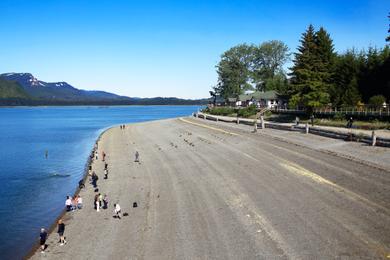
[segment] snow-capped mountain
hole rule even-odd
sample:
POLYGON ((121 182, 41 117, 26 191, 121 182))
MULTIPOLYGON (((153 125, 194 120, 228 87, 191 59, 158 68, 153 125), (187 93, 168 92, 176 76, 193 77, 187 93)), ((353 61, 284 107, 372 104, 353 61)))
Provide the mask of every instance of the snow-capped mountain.
POLYGON ((5 73, 0 75, 0 77, 7 80, 16 82, 20 84, 28 94, 35 98, 41 99, 52 100, 74 101, 109 100, 127 100, 131 98, 102 91, 90 91, 78 89, 65 82, 56 82, 50 83, 39 80, 29 73, 5 73))

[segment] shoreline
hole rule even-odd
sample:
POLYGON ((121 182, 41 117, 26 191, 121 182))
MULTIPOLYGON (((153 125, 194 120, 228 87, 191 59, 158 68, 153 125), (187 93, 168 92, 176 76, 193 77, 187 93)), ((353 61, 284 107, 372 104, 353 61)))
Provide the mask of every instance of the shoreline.
MULTIPOLYGON (((65 208, 64 208, 55 219, 48 229, 46 230, 49 236, 53 235, 55 230, 56 229, 58 220, 64 218, 67 212, 65 208)), ((92 163, 94 156, 90 156, 93 155, 95 151, 95 147, 92 147, 92 148, 89 154, 89 157, 86 162, 84 168, 84 173, 82 179, 85 183, 88 177, 88 168, 92 163)), ((30 259, 40 248, 39 240, 36 241, 36 242, 28 252, 22 259, 30 259)), ((95 144, 97 144, 101 139, 104 133, 105 133, 112 128, 116 127, 116 125, 113 125, 103 130, 99 135, 94 143, 95 144)), ((77 186, 72 196, 73 199, 76 196, 80 193, 81 189, 77 186)), ((39 230, 40 227, 36 229, 39 230)))
MULTIPOLYGON (((375 259, 390 251, 387 245, 390 218, 388 207, 390 200, 383 191, 390 179, 382 170, 361 164, 321 151, 270 138, 268 134, 254 133, 247 126, 220 124, 189 117, 185 120, 169 119, 131 124, 124 130, 113 126, 99 136, 97 151, 106 153, 110 171, 110 178, 98 182, 99 192, 109 196, 109 208, 98 210, 91 205, 97 192, 89 184, 79 191, 84 201, 83 209, 63 215, 66 226, 67 245, 60 247, 54 229, 50 232, 45 255, 36 250, 30 259, 175 259, 192 258, 231 259, 257 259, 260 255, 287 258, 305 256, 332 258, 347 254, 352 257, 363 256, 375 259), (344 246, 331 251, 322 246, 335 236, 340 238, 344 246), (370 248, 357 236, 351 236, 351 232, 370 237, 377 247, 370 248), (120 219, 111 211, 113 203, 119 203, 123 212, 120 219), (133 156, 136 151, 140 151, 141 161, 136 163, 133 156), (312 229, 305 229, 307 219, 312 225, 312 229), (378 211, 389 217, 385 219, 378 211), (364 215, 355 215, 358 210, 364 215), (351 228, 351 221, 357 224, 351 228), (316 214, 323 209, 323 214, 316 214)), ((103 173, 104 161, 92 160, 92 169, 101 177, 103 173)), ((360 152, 376 150, 389 154, 388 150, 363 146, 360 152)), ((314 145, 320 144, 324 137, 309 138, 314 145)), ((292 133, 292 138, 299 140, 308 136, 292 133)), ((354 150, 357 146, 352 143, 342 143, 354 150)))
MULTIPOLYGON (((48 236, 49 237, 53 235, 57 227, 57 223, 59 219, 64 219, 64 215, 65 217, 67 212, 65 208, 64 206, 64 208, 55 219, 48 229, 46 229, 48 236)), ((84 173, 82 179, 83 180, 85 184, 88 178, 88 169, 90 165, 92 165, 94 157, 95 149, 94 145, 88 154, 90 155, 85 164, 84 169, 84 173)), ((37 238, 37 240, 30 250, 25 254, 26 255, 21 258, 26 260, 32 258, 37 252, 40 248, 39 241, 37 238)), ((102 131, 96 139, 96 140, 93 145, 98 144, 104 134, 110 130, 120 125, 115 124, 103 129, 102 131)), ((168 120, 182 118, 180 117, 174 117, 176 118, 161 119, 132 123, 124 123, 126 126, 143 123, 163 121, 168 120)), ((73 192, 72 199, 80 193, 81 189, 77 186, 74 193, 73 192)), ((39 231, 40 227, 36 229, 39 231)))

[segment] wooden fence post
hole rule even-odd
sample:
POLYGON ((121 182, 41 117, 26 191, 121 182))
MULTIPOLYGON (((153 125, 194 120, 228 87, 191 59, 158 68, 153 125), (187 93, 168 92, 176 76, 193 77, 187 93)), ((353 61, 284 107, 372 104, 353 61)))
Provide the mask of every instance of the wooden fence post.
POLYGON ((261 129, 265 129, 264 117, 262 116, 260 117, 261 121, 261 129))
POLYGON ((375 131, 372 131, 372 146, 375 146, 376 145, 376 141, 377 137, 375 131))

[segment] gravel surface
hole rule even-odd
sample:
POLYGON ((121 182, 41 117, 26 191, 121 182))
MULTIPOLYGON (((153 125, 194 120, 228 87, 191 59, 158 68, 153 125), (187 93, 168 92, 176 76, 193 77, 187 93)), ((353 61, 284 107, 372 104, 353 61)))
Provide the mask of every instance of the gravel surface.
MULTIPOLYGON (((166 120, 129 125, 123 130, 112 128, 103 135, 99 143, 99 152, 105 151, 109 167, 109 180, 103 180, 103 161, 94 161, 93 168, 99 176, 98 187, 101 194, 107 194, 110 200, 109 209, 97 212, 93 208, 94 190, 89 183, 80 193, 84 200, 84 209, 65 214, 67 245, 59 246, 57 234, 50 234, 47 250, 44 254, 37 252, 32 259, 385 259, 390 256, 390 171, 370 166, 313 148, 317 146, 298 133, 293 142, 287 141, 291 136, 272 135, 276 130, 253 133, 246 127, 197 119, 186 118, 166 120), (128 215, 119 219, 113 218, 113 204, 118 202, 128 215), (135 150, 140 152, 140 163, 133 162, 135 150), (138 208, 133 208, 133 202, 138 202, 138 208)), ((332 144, 324 141, 322 149, 338 149, 344 145, 332 144)), ((387 149, 382 156, 389 161, 387 149)), ((321 143, 321 137, 316 137, 315 142, 321 143)))

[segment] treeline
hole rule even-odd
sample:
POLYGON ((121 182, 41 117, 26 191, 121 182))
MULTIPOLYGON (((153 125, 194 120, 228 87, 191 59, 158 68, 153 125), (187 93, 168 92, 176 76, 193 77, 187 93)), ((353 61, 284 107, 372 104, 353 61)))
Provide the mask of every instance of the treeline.
MULTIPOLYGON (((270 41, 257 45, 241 44, 230 49, 221 55, 221 59, 217 66, 218 83, 209 94, 219 95, 225 98, 238 96, 247 90, 274 90, 288 98, 290 107, 298 107, 310 110, 314 108, 327 106, 340 107, 354 107, 366 104, 380 108, 385 101, 390 101, 390 48, 387 44, 384 48, 370 47, 366 50, 350 49, 340 54, 335 52, 333 41, 327 31, 322 27, 317 30, 310 24, 307 29, 302 35, 299 46, 293 56, 293 65, 290 69, 288 74, 284 68, 286 63, 291 57, 288 47, 282 41, 270 41)), ((390 42, 390 35, 386 40, 390 42)))

